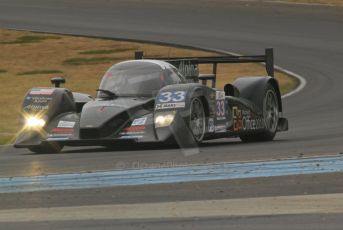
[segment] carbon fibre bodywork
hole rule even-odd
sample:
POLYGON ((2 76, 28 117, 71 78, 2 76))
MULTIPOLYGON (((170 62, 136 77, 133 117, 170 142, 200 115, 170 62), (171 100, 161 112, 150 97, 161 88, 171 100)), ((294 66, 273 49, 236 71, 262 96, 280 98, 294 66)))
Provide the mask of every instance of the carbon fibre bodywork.
MULTIPOLYGON (((181 81, 158 86, 158 91, 149 95, 128 95, 108 97, 98 97, 94 99, 87 95, 79 93, 73 93, 63 88, 32 88, 25 97, 23 105, 23 115, 21 119, 22 129, 16 140, 15 147, 22 148, 29 148, 42 145, 44 143, 58 143, 62 145, 111 145, 129 141, 134 142, 176 142, 182 147, 192 147, 198 143, 189 124, 191 116, 192 104, 195 98, 200 99, 204 112, 204 126, 202 140, 206 140, 225 137, 235 137, 243 135, 259 135, 267 130, 264 113, 264 106, 265 94, 268 87, 272 87, 277 97, 278 113, 282 113, 282 106, 280 93, 277 81, 271 77, 253 77, 239 79, 233 83, 226 86, 224 90, 219 90, 200 83, 186 81, 176 68, 167 62, 154 60, 135 60, 125 64, 129 68, 134 65, 158 65, 164 75, 166 70, 180 76, 181 81), (26 128, 27 116, 41 116, 44 121, 44 126, 39 129, 26 128), (172 116, 172 120, 166 125, 158 125, 157 118, 172 116)), ((288 129, 288 121, 284 118, 278 116, 278 126, 277 131, 283 131, 288 129)), ((157 81, 162 77, 156 77, 157 81)))

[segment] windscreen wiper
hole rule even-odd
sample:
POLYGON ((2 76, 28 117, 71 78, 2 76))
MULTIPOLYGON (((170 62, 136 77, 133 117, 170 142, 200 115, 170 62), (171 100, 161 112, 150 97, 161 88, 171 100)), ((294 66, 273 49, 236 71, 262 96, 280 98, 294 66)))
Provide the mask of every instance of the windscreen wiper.
POLYGON ((95 91, 105 93, 107 95, 112 98, 116 98, 117 96, 115 93, 109 90, 102 89, 98 89, 95 91))

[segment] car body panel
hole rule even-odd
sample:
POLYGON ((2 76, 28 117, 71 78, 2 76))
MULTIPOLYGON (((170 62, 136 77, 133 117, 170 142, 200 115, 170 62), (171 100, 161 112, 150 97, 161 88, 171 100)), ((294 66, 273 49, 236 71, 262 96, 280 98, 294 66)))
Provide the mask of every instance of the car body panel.
MULTIPOLYGON (((185 81, 186 77, 184 73, 192 74, 197 73, 197 67, 191 63, 188 70, 185 63, 179 65, 179 69, 169 63, 158 60, 141 60, 137 61, 126 61, 113 66, 105 75, 100 86, 104 85, 114 75, 131 67, 137 68, 153 66, 154 75, 144 72, 147 81, 158 84, 154 87, 143 82, 143 88, 138 90, 144 92, 144 87, 150 87, 155 88, 150 95, 120 95, 100 89, 95 99, 85 94, 73 92, 63 88, 32 88, 25 97, 22 110, 23 114, 20 121, 23 128, 19 134, 15 143, 15 147, 22 148, 39 145, 44 142, 58 142, 64 145, 109 145, 128 141, 135 142, 176 142, 182 147, 195 142, 187 122, 190 116, 190 106, 193 98, 200 98, 205 110, 205 131, 204 140, 226 137, 236 137, 242 134, 258 133, 265 130, 265 124, 263 114, 263 95, 268 83, 274 87, 279 99, 279 112, 282 111, 281 97, 277 82, 273 77, 255 77, 239 79, 226 87, 226 91, 214 88, 195 82, 185 81), (28 116, 40 116, 47 123, 39 130, 25 128, 25 122, 28 116), (156 126, 156 117, 166 114, 172 114, 173 120, 165 127, 156 126), (160 69, 159 75, 155 74, 156 69, 160 69)), ((126 84, 140 84, 139 72, 132 76, 125 78, 126 84)), ((284 123, 277 131, 283 131, 287 129, 286 123, 288 119, 282 118, 284 123)))

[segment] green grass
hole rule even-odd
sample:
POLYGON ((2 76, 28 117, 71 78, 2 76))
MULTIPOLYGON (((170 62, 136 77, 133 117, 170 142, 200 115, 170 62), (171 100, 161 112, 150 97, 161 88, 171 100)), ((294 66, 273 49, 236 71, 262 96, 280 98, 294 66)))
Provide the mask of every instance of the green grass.
POLYGON ((7 71, 3 69, 0 69, 0 75, 2 73, 6 73, 7 71))
POLYGON ((34 71, 30 71, 17 73, 17 75, 32 75, 47 74, 59 74, 63 73, 62 71, 58 70, 32 70, 34 71))
POLYGON ((136 50, 136 47, 129 47, 127 48, 120 48, 104 50, 91 50, 80 52, 79 53, 79 54, 86 55, 94 55, 111 54, 121 52, 131 51, 132 50, 136 50))
POLYGON ((61 38, 57 36, 53 36, 35 35, 25 35, 27 36, 22 36, 17 38, 13 41, 10 41, 0 42, 0 44, 20 44, 35 43, 40 42, 44 40, 53 39, 59 39, 61 38))
POLYGON ((282 86, 284 87, 280 87, 281 95, 284 95, 290 92, 296 88, 299 84, 300 83, 296 80, 298 79, 294 79, 294 82, 297 82, 292 84, 286 84, 282 86))
POLYGON ((62 63, 65 65, 75 65, 73 66, 82 65, 101 64, 113 62, 118 60, 118 58, 106 57, 97 57, 95 58, 75 58, 67 59, 62 63))
POLYGON ((13 144, 13 142, 15 139, 15 134, 9 135, 11 134, 1 134, 0 132, 0 145, 9 144, 13 144))

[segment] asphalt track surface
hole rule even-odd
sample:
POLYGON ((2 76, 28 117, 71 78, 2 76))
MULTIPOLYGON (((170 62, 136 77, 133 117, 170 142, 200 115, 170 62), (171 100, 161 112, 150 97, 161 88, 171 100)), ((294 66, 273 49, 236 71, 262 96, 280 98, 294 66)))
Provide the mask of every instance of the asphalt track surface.
MULTIPOLYGON (((238 139, 213 141, 200 146, 198 154, 189 156, 182 151, 166 147, 142 146, 118 149, 114 151, 96 147, 92 148, 66 148, 63 153, 56 155, 46 154, 34 155, 25 150, 17 150, 9 146, 1 148, 0 159, 0 177, 54 174, 59 173, 152 167, 157 166, 170 167, 179 165, 295 158, 313 156, 336 155, 343 151, 343 93, 341 89, 343 84, 343 13, 342 8, 277 4, 267 3, 215 1, 211 3, 204 1, 173 1, 173 2, 149 0, 113 1, 98 0, 69 1, 33 0, 1 0, 0 5, 0 27, 113 38, 136 39, 179 44, 247 54, 259 54, 267 47, 275 47, 276 64, 305 77, 307 83, 306 87, 298 93, 284 99, 284 114, 290 121, 290 131, 278 134, 275 141, 268 143, 242 144, 238 139)), ((17 195, 10 194, 0 195, 1 204, 0 209, 107 204, 218 199, 287 195, 342 193, 341 173, 328 174, 293 176, 273 178, 251 179, 130 187, 30 193, 17 195)), ((339 229, 342 223, 339 214, 305 214, 294 216, 290 215, 232 218, 216 218, 121 221, 59 221, 51 223, 40 222, 24 223, 8 223, 6 229, 19 229, 30 224, 32 228, 44 229, 48 226, 59 228, 82 228, 96 229, 100 225, 110 229, 114 225, 121 229, 160 228, 174 226, 181 229, 208 229, 214 227, 220 228, 229 225, 234 228, 253 229, 289 229, 290 225, 284 224, 290 221, 293 229, 320 229, 324 228, 339 229)))

